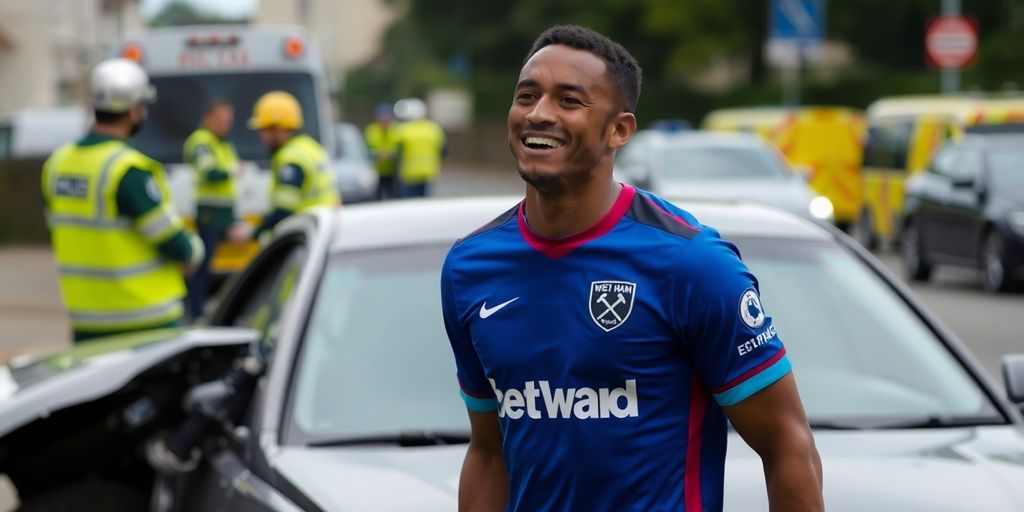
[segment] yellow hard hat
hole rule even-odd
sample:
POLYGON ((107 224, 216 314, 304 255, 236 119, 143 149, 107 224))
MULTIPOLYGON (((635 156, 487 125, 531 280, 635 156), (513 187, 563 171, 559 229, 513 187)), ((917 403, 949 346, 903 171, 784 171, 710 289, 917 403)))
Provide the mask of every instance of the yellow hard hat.
POLYGON ((301 128, 303 124, 302 112, 299 104, 295 97, 285 91, 274 91, 263 94, 257 101, 254 107, 252 116, 248 121, 248 128, 258 130, 274 127, 284 129, 295 130, 301 128))

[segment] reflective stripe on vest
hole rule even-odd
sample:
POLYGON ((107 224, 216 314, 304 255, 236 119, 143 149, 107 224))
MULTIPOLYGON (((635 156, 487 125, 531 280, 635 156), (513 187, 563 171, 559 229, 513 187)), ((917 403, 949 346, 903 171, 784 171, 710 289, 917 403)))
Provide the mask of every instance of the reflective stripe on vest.
POLYGON ((113 140, 89 146, 68 145, 55 152, 44 166, 42 183, 48 206, 47 217, 51 230, 54 253, 60 273, 60 287, 74 329, 81 331, 109 331, 130 330, 165 324, 180 319, 183 313, 181 302, 185 290, 182 275, 176 264, 162 259, 156 248, 157 243, 180 233, 182 224, 174 209, 163 171, 159 164, 131 148, 121 141, 113 140), (130 167, 148 172, 162 199, 160 205, 134 221, 117 214, 117 193, 121 180, 130 167))
POLYGON ((191 134, 186 141, 184 147, 184 157, 195 172, 196 184, 196 202, 200 205, 232 207, 235 201, 235 177, 238 166, 238 159, 234 146, 230 141, 221 139, 207 129, 201 127, 191 134), (207 181, 206 176, 209 171, 215 169, 220 169, 227 172, 230 177, 227 181, 211 182, 207 181), (197 162, 193 155, 198 146, 206 146, 211 152, 211 158, 209 162, 197 162))
POLYGON ((273 156, 271 165, 274 175, 271 192, 271 198, 274 206, 298 212, 318 206, 338 206, 341 202, 334 176, 325 151, 315 140, 306 135, 298 135, 288 140, 273 156), (304 176, 301 189, 280 182, 281 168, 290 164, 299 167, 304 176))

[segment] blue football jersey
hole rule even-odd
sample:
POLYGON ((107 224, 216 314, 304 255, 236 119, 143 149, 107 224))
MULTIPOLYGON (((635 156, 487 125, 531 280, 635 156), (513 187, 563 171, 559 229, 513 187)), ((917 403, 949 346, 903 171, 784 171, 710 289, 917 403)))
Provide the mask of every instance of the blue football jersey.
POLYGON ((541 510, 719 510, 722 504, 727 427, 722 407, 738 403, 791 371, 784 347, 760 302, 757 281, 741 260, 736 248, 690 214, 649 193, 625 185, 613 207, 597 224, 577 235, 551 240, 529 230, 522 203, 455 244, 444 261, 441 286, 444 321, 456 360, 461 393, 470 411, 498 411, 510 488, 508 510, 536 511, 541 510))

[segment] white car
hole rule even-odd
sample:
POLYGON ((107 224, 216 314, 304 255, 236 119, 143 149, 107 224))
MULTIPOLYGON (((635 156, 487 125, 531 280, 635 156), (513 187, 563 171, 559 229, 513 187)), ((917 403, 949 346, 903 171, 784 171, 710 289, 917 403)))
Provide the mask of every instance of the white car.
MULTIPOLYGON (((518 198, 398 200, 297 215, 283 221, 253 263, 229 285, 207 328, 100 340, 0 374, 10 396, 0 397, 0 483, 0 501, 15 488, 26 510, 111 510, 160 510, 456 511, 459 476, 470 430, 441 316, 439 283, 441 263, 453 242, 514 205, 518 198), (203 453, 197 469, 177 476, 160 476, 147 466, 143 447, 167 434, 178 453, 203 453)), ((959 341, 882 265, 848 237, 834 229, 781 210, 757 204, 687 202, 681 205, 736 244, 760 284, 761 295, 787 348, 823 465, 825 504, 830 512, 1019 512, 1024 509, 1024 355, 1005 357, 1006 399, 959 341)), ((731 432, 725 470, 725 511, 768 511, 761 459, 731 432)))
POLYGON ((753 134, 692 131, 641 130, 619 153, 616 162, 616 174, 618 178, 671 199, 749 200, 762 202, 785 208, 821 221, 833 221, 833 205, 827 198, 815 194, 803 176, 792 169, 782 155, 766 142, 753 134))

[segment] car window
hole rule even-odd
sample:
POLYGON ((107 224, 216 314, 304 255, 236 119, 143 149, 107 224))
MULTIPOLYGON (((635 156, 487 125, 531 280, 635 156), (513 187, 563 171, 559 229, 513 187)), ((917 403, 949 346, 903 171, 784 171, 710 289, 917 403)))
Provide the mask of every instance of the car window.
POLYGON ((232 283, 232 288, 227 293, 214 319, 214 324, 251 328, 263 332, 271 332, 292 294, 296 283, 308 255, 308 250, 301 239, 283 239, 265 250, 245 273, 232 283))
POLYGON ((990 150, 988 154, 988 160, 989 170, 992 182, 997 187, 1019 187, 1024 186, 1024 143, 1019 147, 1001 147, 990 150))
POLYGON ((934 174, 947 178, 953 177, 956 171, 956 167, 959 163, 960 158, 962 151, 958 146, 947 146, 938 152, 928 170, 934 174))
POLYGON ((976 149, 971 148, 967 148, 961 154, 955 168, 951 171, 954 177, 958 179, 979 179, 983 171, 984 163, 982 153, 976 149))
MULTIPOLYGON (((455 367, 443 325, 439 301, 439 269, 449 246, 437 245, 337 253, 329 261, 304 335, 287 404, 285 440, 290 443, 415 431, 460 430, 469 426, 455 377, 455 367)), ((791 356, 805 406, 811 421, 843 421, 868 425, 915 416, 983 416, 1002 421, 986 395, 926 323, 878 276, 847 251, 833 244, 755 239, 734 240, 761 285, 762 300, 791 356)))
POLYGON ((776 153, 766 147, 694 146, 670 148, 664 153, 664 165, 661 173, 667 181, 714 181, 740 179, 761 180, 786 180, 791 175, 776 153))
POLYGON ((925 322, 883 280, 846 251, 832 244, 788 243, 760 240, 738 240, 737 244, 752 271, 759 279, 763 306, 771 316, 793 362, 800 392, 809 416, 813 419, 850 419, 865 420, 912 416, 997 416, 996 410, 963 367, 944 346, 925 322))
POLYGON ((442 322, 439 295, 439 273, 448 245, 398 248, 337 255, 329 261, 306 332, 294 379, 290 435, 302 440, 410 431, 461 430, 467 427, 465 409, 455 377, 455 367, 442 322))
POLYGON ((863 163, 865 167, 881 168, 893 171, 904 171, 907 163, 908 149, 913 131, 913 121, 909 119, 887 119, 874 121, 868 129, 864 150, 863 163))

